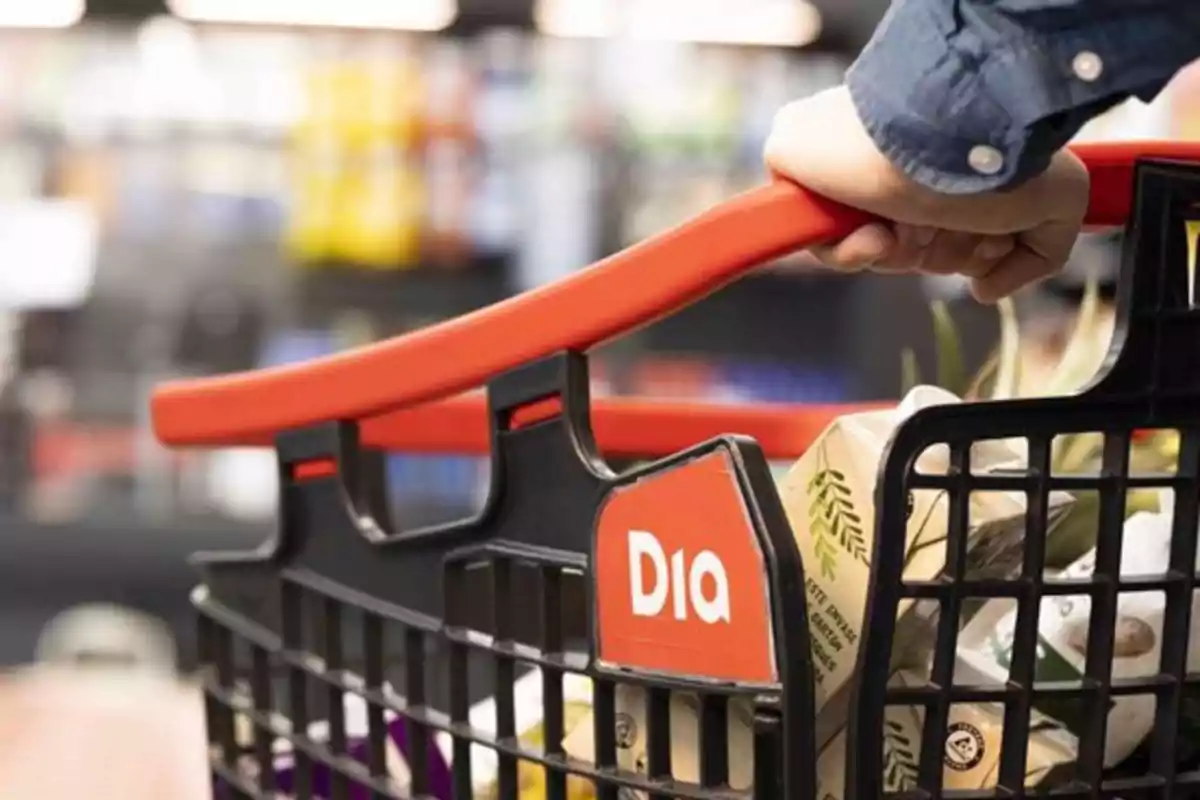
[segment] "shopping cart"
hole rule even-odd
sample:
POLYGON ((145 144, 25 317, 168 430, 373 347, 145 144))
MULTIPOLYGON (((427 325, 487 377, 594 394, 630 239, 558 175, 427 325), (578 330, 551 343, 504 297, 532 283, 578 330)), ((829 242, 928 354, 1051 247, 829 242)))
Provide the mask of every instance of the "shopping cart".
MULTIPOLYGON (((256 552, 199 556, 203 580, 196 592, 212 761, 218 792, 238 797, 473 797, 473 766, 494 771, 495 797, 517 798, 519 761, 543 766, 547 800, 566 798, 568 774, 594 779, 597 798, 815 798, 814 700, 802 565, 766 460, 796 457, 843 408, 741 408, 589 398, 585 350, 697 300, 766 260, 849 232, 867 218, 783 182, 736 198, 688 223, 554 284, 420 332, 308 364, 163 386, 152 400, 160 440, 175 446, 274 445, 281 480, 278 532, 256 552), (379 498, 379 450, 491 452, 492 485, 485 509, 473 520, 432 529, 393 532, 379 498), (632 608, 627 536, 648 531, 672 564, 661 609, 632 608), (645 687, 647 759, 642 772, 618 769, 617 683, 645 687), (575 762, 564 755, 564 674, 590 678, 595 763, 575 762), (670 702, 674 691, 698 697, 698 782, 673 779, 670 702), (731 790, 726 721, 734 700, 753 705, 753 790, 731 790), (513 686, 531 669, 539 673, 544 746, 518 740, 513 686), (361 697, 368 728, 360 739, 346 733, 345 694, 361 697), (619 475, 607 470, 599 452, 663 458, 619 475), (403 751, 410 777, 403 788, 388 777, 391 745, 403 751), (714 608, 708 582, 718 571, 728 583, 729 608, 714 608), (487 721, 472 714, 472 699, 494 697, 487 721), (252 722, 251 742, 236 731, 238 718, 252 722), (281 741, 292 754, 284 766, 274 748, 281 741), (327 721, 320 737, 309 726, 319 716, 327 721)), ((1184 671, 1194 587, 1200 462, 1200 326, 1194 313, 1183 224, 1200 202, 1199 145, 1134 143, 1078 147, 1093 176, 1089 224, 1127 226, 1113 363, 1091 388, 1076 397, 931 408, 917 413, 895 433, 881 469, 871 586, 850 718, 846 797, 1022 797, 1031 710, 1044 697, 1079 700, 1087 715, 1072 778, 1054 793, 1065 797, 1172 797, 1197 791, 1200 773, 1177 768, 1180 704, 1194 681, 1184 671), (964 569, 969 495, 984 490, 1024 492, 1029 498, 1022 574, 1012 580, 972 579, 964 569), (1019 607, 1009 680, 993 687, 955 685, 954 663, 960 611, 977 598, 1011 598, 1019 607), (962 792, 942 787, 948 712, 958 703, 1000 703, 1005 716, 996 790, 962 792), (1102 498, 1095 576, 1069 581, 1042 578, 1050 490, 1095 490, 1102 498), (1134 579, 1118 576, 1125 491, 1150 485, 1176 489, 1170 571, 1134 579), (1093 598, 1085 676, 1074 682, 1036 683, 1033 676, 1039 602, 1068 592, 1093 598), (1167 609, 1160 674, 1143 680, 1110 679, 1116 599, 1130 590, 1165 592, 1167 609), (925 583, 902 580, 906 497, 917 488, 946 491, 950 525, 945 576, 925 583), (1156 722, 1145 768, 1116 775, 1102 769, 1109 698, 1137 693, 1156 697, 1156 722), (913 599, 937 603, 936 645, 927 682, 913 688, 888 685, 897 609, 913 599), (882 780, 885 709, 898 704, 924 709, 915 787, 887 792, 882 780), (1171 476, 1130 474, 1130 436, 1145 428, 1176 428, 1182 433, 1178 468, 1171 476), (1081 430, 1105 433, 1103 468, 1096 475, 1055 476, 1049 462, 1052 437, 1081 430), (1010 436, 1028 441, 1028 469, 1000 474, 971 474, 971 443, 1010 436), (916 458, 933 445, 948 445, 951 468, 940 476, 917 473, 916 458)))

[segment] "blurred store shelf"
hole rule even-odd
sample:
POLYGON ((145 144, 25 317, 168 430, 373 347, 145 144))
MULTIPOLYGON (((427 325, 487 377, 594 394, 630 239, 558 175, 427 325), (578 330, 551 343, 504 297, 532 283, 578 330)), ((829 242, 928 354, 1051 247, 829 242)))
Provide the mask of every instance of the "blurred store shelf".
POLYGON ((112 603, 144 611, 172 624, 185 663, 193 660, 193 637, 188 595, 197 578, 187 559, 198 550, 253 547, 267 538, 269 530, 263 526, 197 525, 176 522, 168 526, 154 526, 134 517, 102 523, 38 524, 7 515, 0 517, 0 632, 0 666, 31 661, 40 629, 57 614, 75 606, 91 603, 112 603))
MULTIPOLYGON (((144 521, 263 519, 273 502, 260 453, 167 455, 150 440, 144 423, 147 391, 162 378, 246 369, 328 353, 437 322, 558 278, 763 180, 760 150, 778 106, 835 83, 887 3, 814 0, 822 35, 807 47, 725 46, 643 35, 606 39, 538 35, 533 1, 460 0, 448 35, 344 28, 194 25, 169 17, 161 0, 93 2, 83 23, 62 31, 0 30, 0 227, 27 235, 5 237, 24 284, 0 277, 0 381, 5 405, 7 466, 27 473, 4 502, 46 522, 131 517, 144 521)), ((926 302, 934 286, 823 273, 799 254, 754 275, 681 314, 605 348, 595 368, 607 391, 774 403, 887 398, 898 388, 899 349, 929 350, 926 302)), ((465 505, 478 491, 478 461, 396 458, 390 467, 393 494, 435 515, 465 505)), ((1194 73, 1153 107, 1124 106, 1088 129, 1089 137, 1192 135, 1199 99, 1194 73)), ((993 317, 963 309, 973 348, 989 346, 993 317)))

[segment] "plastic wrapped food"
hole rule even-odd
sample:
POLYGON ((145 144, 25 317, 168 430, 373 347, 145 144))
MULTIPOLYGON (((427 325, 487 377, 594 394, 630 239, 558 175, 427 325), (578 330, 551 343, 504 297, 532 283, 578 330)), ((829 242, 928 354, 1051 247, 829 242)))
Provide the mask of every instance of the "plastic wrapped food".
MULTIPOLYGON (((1080 594, 1044 598, 1038 623, 1038 643, 1035 678, 1040 681, 1081 681, 1085 669, 1092 602, 1082 589, 1080 594)), ((1159 673, 1166 595, 1160 591, 1123 591, 1118 595, 1115 619, 1112 668, 1112 679, 1149 678, 1159 673)), ((986 680, 999 681, 1007 679, 1017 614, 1012 604, 992 601, 964 629, 960 637, 959 670, 972 672, 986 680)), ((1120 572, 1123 577, 1164 575, 1168 568, 1172 530, 1171 514, 1142 512, 1130 517, 1124 525, 1120 572)), ((1156 708, 1154 694, 1124 694, 1111 698, 1105 750, 1105 766, 1113 767, 1128 758, 1153 730, 1156 708)), ((1038 708, 1078 732, 1086 720, 1079 707, 1071 703, 1043 697, 1038 708)), ((1060 578, 1087 579, 1096 570, 1094 549, 1062 572, 1060 578)), ((1200 730, 1200 715, 1195 703, 1184 702, 1182 730, 1200 730)), ((1187 668, 1190 673, 1200 669, 1200 637, 1191 634, 1187 668)), ((1193 632, 1197 623, 1197 604, 1194 600, 1191 614, 1193 632)), ((1170 502, 1161 502, 1163 508, 1171 508, 1170 502)))

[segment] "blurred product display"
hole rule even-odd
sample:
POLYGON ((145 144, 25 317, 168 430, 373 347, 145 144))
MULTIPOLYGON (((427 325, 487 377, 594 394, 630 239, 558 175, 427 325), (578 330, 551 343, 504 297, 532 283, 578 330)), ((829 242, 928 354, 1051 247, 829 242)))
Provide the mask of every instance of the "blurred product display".
MULTIPOLYGON (((0 515, 50 524, 103 520, 108 524, 266 526, 274 513, 275 465, 258 450, 166 454, 145 432, 147 388, 165 378, 286 364, 422 327, 554 280, 762 181, 761 148, 779 105, 837 83, 852 54, 828 47, 734 46, 649 36, 561 37, 498 26, 444 33, 356 28, 212 26, 161 16, 125 22, 87 20, 69 29, 0 32, 0 515)), ((593 361, 595 392, 761 403, 832 402, 895 396, 900 346, 911 343, 924 360, 933 352, 924 309, 926 295, 954 296, 961 287, 952 280, 917 288, 881 277, 830 275, 797 253, 680 314, 605 348, 593 361)), ((387 494, 402 527, 445 521, 477 510, 489 478, 487 461, 473 457, 389 454, 387 494)), ((1122 106, 1087 130, 1088 137, 1191 135, 1197 79, 1188 73, 1162 103, 1122 106)), ((1055 288, 1062 298, 1031 307, 1034 315, 1072 308, 1083 276, 1111 269, 1108 242, 1087 243, 1055 288)), ((989 314, 958 309, 964 340, 992 346, 996 323, 989 314)), ((544 32, 573 25, 562 4, 549 4, 537 16, 544 32)), ((630 3, 629 19, 652 10, 630 3)))
MULTIPOLYGON (((90 21, 62 31, 0 32, 0 223, 4 263, 37 263, 39 268, 3 271, 0 308, 20 294, 28 360, 14 370, 9 397, 38 398, 31 409, 10 398, 8 416, 20 415, 32 456, 16 505, 33 518, 68 520, 91 514, 255 518, 271 505, 225 499, 231 486, 270 487, 270 477, 252 477, 254 459, 204 455, 165 456, 139 431, 147 386, 166 376, 230 371, 310 355, 318 338, 323 352, 425 325, 556 279, 760 180, 760 148, 776 104, 835 82, 846 61, 829 53, 653 41, 555 38, 502 27, 462 36, 375 30, 212 27, 165 16, 127 24, 90 21), (349 311, 358 317, 352 342, 341 329, 349 311), (43 408, 50 384, 62 400, 43 408)), ((821 391, 754 373, 781 349, 749 345, 712 361, 705 338, 686 335, 724 322, 698 315, 665 338, 654 335, 621 345, 613 363, 617 385, 639 392, 645 376, 673 358, 709 363, 712 380, 694 390, 713 398, 832 399, 853 388, 827 382, 821 391), (649 357, 637 380, 619 378, 649 357)), ((401 518, 458 515, 474 508, 487 471, 480 461, 395 455, 390 472, 401 518)), ((805 313, 805 287, 794 285, 795 313, 805 313)), ((799 376, 812 367, 777 364, 799 376)))

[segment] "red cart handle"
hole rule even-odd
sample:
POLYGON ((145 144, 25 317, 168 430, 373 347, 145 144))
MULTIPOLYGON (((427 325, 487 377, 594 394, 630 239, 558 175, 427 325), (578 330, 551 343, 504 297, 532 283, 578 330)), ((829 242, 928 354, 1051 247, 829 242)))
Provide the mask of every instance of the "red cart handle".
MULTIPOLYGON (((654 321, 700 299, 753 268, 779 256, 848 234, 871 218, 786 182, 777 182, 733 198, 689 222, 622 251, 564 279, 466 315, 397 338, 301 364, 225 376, 168 383, 157 389, 151 402, 155 432, 165 444, 217 446, 270 443, 277 432, 339 419, 362 421, 362 441, 372 447, 476 452, 487 449, 486 423, 480 399, 461 399, 423 409, 412 408, 476 388, 497 374, 563 349, 585 350, 654 321)), ((797 456, 838 409, 756 409, 612 400, 596 403, 593 417, 600 449, 651 454, 679 449, 715 434, 734 431, 756 436, 770 456, 797 456)), ((1122 225, 1131 211, 1133 163, 1139 158, 1200 159, 1200 143, 1132 142, 1077 145, 1074 149, 1091 172, 1090 227, 1122 225)))

